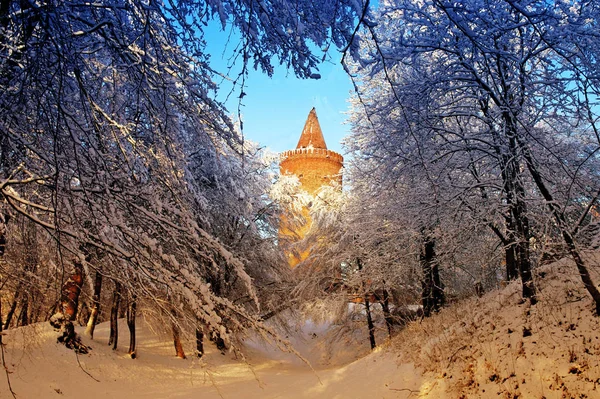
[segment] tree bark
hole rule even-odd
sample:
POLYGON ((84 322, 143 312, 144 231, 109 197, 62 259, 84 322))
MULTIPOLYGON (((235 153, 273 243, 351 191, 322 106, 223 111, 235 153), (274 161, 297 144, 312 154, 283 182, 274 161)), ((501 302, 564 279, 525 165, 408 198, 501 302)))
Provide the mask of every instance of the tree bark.
POLYGON ((187 359, 184 351, 183 348, 180 337, 180 330, 178 326, 173 322, 172 325, 172 330, 174 346, 176 353, 176 357, 183 359, 187 359))
POLYGON ((420 256, 420 261, 423 275, 422 280, 422 304, 424 317, 429 317, 432 311, 438 311, 445 304, 445 296, 441 284, 439 273, 439 269, 436 261, 435 246, 435 240, 428 236, 425 236, 420 256))
POLYGON ((4 326, 4 330, 7 330, 10 326, 12 319, 16 310, 18 300, 21 290, 21 283, 19 283, 13 297, 13 300, 10 307, 7 315, 6 318, 4 326))
MULTIPOLYGON (((518 131, 514 115, 510 110, 505 110, 502 114, 504 125, 504 134, 497 133, 492 125, 489 131, 493 133, 494 148, 499 160, 508 214, 506 218, 506 224, 508 240, 505 246, 510 252, 506 252, 507 280, 513 279, 518 269, 522 282, 522 295, 524 299, 529 299, 531 304, 536 304, 536 291, 532 276, 532 268, 529 247, 529 241, 531 237, 525 199, 525 190, 520 177, 521 173, 521 165, 519 161, 518 131)), ((497 97, 496 93, 490 92, 493 102, 500 107, 504 107, 503 100, 497 97)), ((489 108, 486 104, 482 104, 482 111, 493 119, 493 116, 488 114, 489 108)), ((500 73, 508 73, 498 59, 500 73)), ((503 93, 509 93, 508 87, 503 87, 503 93)))
POLYGON ((519 136, 515 116, 508 109, 503 112, 503 118, 506 124, 506 132, 508 140, 508 145, 510 153, 507 162, 505 163, 507 180, 505 184, 507 192, 507 202, 509 203, 512 220, 516 233, 516 243, 515 252, 519 269, 519 273, 522 281, 522 294, 524 299, 528 299, 533 306, 537 301, 536 290, 532 276, 532 268, 530 250, 530 242, 531 236, 529 219, 527 215, 527 208, 525 200, 525 189, 522 181, 519 177, 521 173, 521 164, 518 160, 518 156, 521 152, 519 149, 519 136))
POLYGON ((5 252, 6 246, 6 239, 4 234, 2 233, 0 233, 0 256, 3 256, 5 252))
POLYGON ((369 298, 367 293, 364 294, 364 299, 366 311, 367 321, 368 330, 369 334, 370 346, 372 350, 376 348, 375 334, 375 329, 371 314, 369 298))
POLYGON ((135 324, 136 320, 136 307, 137 307, 135 294, 131 300, 127 309, 127 324, 129 329, 130 335, 130 343, 128 353, 133 360, 137 357, 136 350, 136 333, 135 328, 136 328, 135 324))
POLYGON ((118 340, 118 316, 121 299, 121 284, 115 280, 115 291, 114 289, 112 304, 110 318, 110 334, 109 338, 108 345, 113 345, 113 350, 117 350, 118 340))
POLYGON ((6 225, 9 223, 10 217, 9 215, 0 215, 0 257, 3 257, 5 253, 7 241, 6 238, 6 225))
POLYGON ((225 342, 221 336, 220 332, 216 330, 215 329, 210 336, 211 342, 212 340, 215 344, 217 349, 221 351, 222 354, 225 354, 226 347, 225 342))
POLYGON ((384 316, 384 318, 388 332, 389 337, 391 338, 392 336, 392 332, 393 318, 392 318, 389 306, 389 294, 386 288, 384 286, 383 291, 383 301, 380 302, 384 316))
MULTIPOLYGON (((374 335, 375 329, 373 321, 370 308, 369 295, 363 282, 361 282, 361 289, 363 292, 363 297, 366 311, 367 321, 367 325, 369 334, 370 346, 372 350, 376 348, 375 333, 374 335)), ((357 257, 357 267, 360 272, 363 269, 361 260, 357 257)))
POLYGON ((102 275, 101 270, 96 270, 94 284, 94 291, 92 299, 92 307, 89 319, 88 320, 85 332, 85 336, 86 335, 93 339, 94 332, 97 321, 100 308, 100 298, 102 286, 102 275))
POLYGON ((515 251, 519 268, 519 272, 522 282, 522 294, 523 298, 528 299, 533 306, 537 302, 536 293, 536 289, 533 281, 530 248, 530 239, 531 237, 528 218, 526 215, 527 210, 525 204, 522 200, 519 200, 512 208, 519 239, 515 246, 515 251))
POLYGON ((61 334, 57 340, 69 348, 74 350, 79 353, 88 353, 89 348, 82 343, 79 337, 75 332, 73 322, 76 318, 79 299, 83 282, 83 265, 79 262, 74 260, 74 272, 64 284, 62 289, 59 312, 52 316, 49 323, 54 327, 60 329, 61 334))
POLYGON ((70 321, 76 320, 80 295, 83 282, 83 265, 77 261, 74 262, 75 271, 65 283, 62 289, 61 310, 66 319, 70 321))
POLYGON ((514 231, 515 230, 511 215, 507 215, 505 219, 506 221, 506 228, 507 232, 506 237, 506 242, 503 242, 505 250, 506 276, 506 280, 509 281, 516 280, 519 276, 519 269, 517 261, 516 246, 516 241, 514 231))
POLYGON ((25 326, 29 324, 29 313, 28 315, 29 303, 28 297, 26 294, 21 302, 21 310, 19 315, 17 319, 17 326, 25 326))
POLYGON ((195 332, 196 338, 196 347, 198 359, 202 357, 204 353, 203 342, 204 334, 202 329, 197 327, 195 332))

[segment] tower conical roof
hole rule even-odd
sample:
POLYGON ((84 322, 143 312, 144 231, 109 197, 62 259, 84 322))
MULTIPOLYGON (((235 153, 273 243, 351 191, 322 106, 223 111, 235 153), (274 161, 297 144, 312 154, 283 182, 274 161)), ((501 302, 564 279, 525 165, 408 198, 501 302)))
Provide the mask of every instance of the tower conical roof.
POLYGON ((299 141, 296 148, 298 149, 303 148, 314 148, 327 149, 327 148, 318 119, 315 108, 313 107, 309 114, 304 127, 299 141))

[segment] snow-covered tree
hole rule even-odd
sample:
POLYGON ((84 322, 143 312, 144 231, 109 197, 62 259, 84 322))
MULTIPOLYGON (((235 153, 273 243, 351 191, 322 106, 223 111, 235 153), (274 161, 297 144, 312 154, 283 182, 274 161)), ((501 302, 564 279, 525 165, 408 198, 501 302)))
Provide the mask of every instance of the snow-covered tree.
MULTIPOLYGON (((39 233, 37 243, 49 239, 54 268, 48 278, 60 286, 69 275, 83 275, 91 288, 93 273, 114 281, 120 296, 130 303, 128 321, 133 322, 136 305, 146 304, 175 317, 207 326, 210 334, 231 342, 231 331, 258 325, 259 303, 254 280, 276 278, 276 255, 261 232, 272 228, 262 212, 268 202, 259 194, 268 179, 251 158, 238 160, 242 142, 223 106, 212 99, 217 88, 206 50, 206 22, 214 19, 224 29, 238 29, 240 42, 233 55, 241 60, 242 74, 251 66, 271 74, 276 63, 284 64, 301 77, 317 77, 317 64, 331 45, 345 47, 353 35, 362 4, 354 1, 327 1, 317 7, 310 1, 176 1, 161 3, 134 0, 89 2, 24 2, 8 0, 0 8, 0 188, 3 211, 32 222, 39 233)), ((2 275, 14 275, 16 263, 4 261, 2 275)), ((69 328, 69 315, 60 312, 56 319, 69 328)))
POLYGON ((477 226, 488 226, 504 245, 508 278, 518 271, 523 283, 523 296, 536 302, 531 269, 535 262, 531 242, 541 239, 544 223, 551 217, 555 235, 562 238, 600 312, 600 296, 576 245, 575 233, 590 221, 589 212, 596 202, 599 186, 589 178, 597 173, 597 111, 594 107, 598 97, 598 79, 596 74, 598 9, 592 2, 473 1, 455 2, 435 0, 418 2, 391 0, 382 2, 376 15, 371 17, 379 24, 367 24, 363 34, 363 45, 357 69, 359 97, 355 111, 355 130, 352 150, 360 158, 368 160, 391 182, 402 184, 412 175, 428 186, 425 208, 470 219, 477 226))

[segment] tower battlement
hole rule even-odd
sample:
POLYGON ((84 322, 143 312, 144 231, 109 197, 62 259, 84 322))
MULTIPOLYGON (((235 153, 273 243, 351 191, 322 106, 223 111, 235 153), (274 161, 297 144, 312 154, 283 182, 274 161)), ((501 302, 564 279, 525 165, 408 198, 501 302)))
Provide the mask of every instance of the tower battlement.
POLYGON ((323 157, 339 163, 343 163, 343 156, 338 153, 331 150, 319 148, 296 148, 298 149, 288 150, 279 154, 280 163, 292 158, 314 158, 312 157, 318 158, 323 157))

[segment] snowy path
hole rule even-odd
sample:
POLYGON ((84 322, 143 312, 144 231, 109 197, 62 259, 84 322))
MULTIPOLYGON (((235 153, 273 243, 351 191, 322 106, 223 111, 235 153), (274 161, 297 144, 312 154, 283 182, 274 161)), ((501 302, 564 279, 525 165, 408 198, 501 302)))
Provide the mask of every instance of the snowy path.
MULTIPOLYGON (((286 356, 275 356, 270 359, 264 356, 252 356, 252 367, 210 350, 202 361, 192 358, 185 360, 175 358, 167 336, 161 337, 142 325, 138 328, 139 358, 131 361, 124 352, 128 340, 125 325, 121 326, 120 351, 114 352, 107 346, 108 327, 105 323, 98 326, 95 341, 89 343, 94 348, 89 355, 76 355, 55 342, 56 334, 48 324, 42 324, 14 330, 6 337, 7 361, 13 388, 20 398, 217 398, 408 398, 413 390, 419 390, 418 372, 410 365, 397 365, 393 353, 383 350, 344 366, 314 371, 286 356)), ((9 398, 5 375, 0 375, 0 398, 9 398)))

